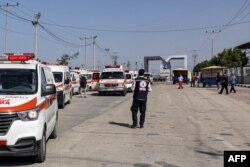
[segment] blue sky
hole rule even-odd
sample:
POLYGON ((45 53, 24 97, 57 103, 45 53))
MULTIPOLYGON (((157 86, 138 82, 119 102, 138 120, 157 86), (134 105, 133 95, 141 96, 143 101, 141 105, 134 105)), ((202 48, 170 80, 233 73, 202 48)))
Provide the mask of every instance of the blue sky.
MULTIPOLYGON (((7 3, 14 4, 19 1, 20 5, 17 7, 10 7, 10 12, 29 20, 33 20, 34 14, 39 11, 42 15, 39 21, 44 27, 56 36, 73 44, 82 45, 83 41, 78 38, 90 37, 97 35, 97 42, 98 46, 96 50, 96 64, 102 66, 105 64, 105 48, 109 48, 112 55, 115 51, 119 56, 118 62, 121 64, 130 61, 133 67, 137 61, 139 68, 143 62, 143 57, 148 56, 159 55, 164 57, 183 54, 188 55, 188 66, 190 70, 193 67, 192 54, 191 50, 198 50, 198 62, 211 58, 211 36, 204 32, 213 30, 217 31, 222 30, 216 37, 214 41, 214 54, 220 52, 225 48, 229 48, 250 41, 250 14, 249 2, 246 0, 153 0, 76 0, 72 1, 60 0, 1 0, 0 4, 3 5, 7 3), (226 27, 221 27, 230 22, 234 24, 226 27)), ((80 53, 78 59, 70 61, 72 66, 79 66, 84 63, 84 46, 71 46, 67 43, 64 43, 53 38, 39 27, 38 48, 39 58, 48 61, 54 61, 65 53, 69 54, 80 53)), ((9 18, 8 52, 30 52, 34 51, 34 28, 30 22, 11 16, 9 18)), ((5 20, 4 11, 0 10, 0 52, 4 53, 4 34, 5 20)), ((87 46, 87 66, 92 66, 93 52, 92 46, 87 46)), ((153 72, 159 72, 159 62, 151 62, 150 70, 153 72)), ((181 66, 182 62, 172 61, 172 67, 181 66)))

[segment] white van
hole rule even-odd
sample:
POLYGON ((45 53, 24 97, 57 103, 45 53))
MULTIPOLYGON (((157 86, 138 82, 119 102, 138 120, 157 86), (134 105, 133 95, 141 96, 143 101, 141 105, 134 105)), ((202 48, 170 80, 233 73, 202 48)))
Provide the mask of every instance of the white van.
POLYGON ((133 75, 130 73, 126 71, 125 70, 126 80, 126 87, 128 92, 132 92, 132 87, 134 80, 133 79, 133 75))
POLYGON ((122 65, 115 65, 113 66, 107 65, 103 70, 100 77, 98 90, 98 94, 101 96, 106 93, 117 92, 124 96, 125 96, 127 92, 126 83, 126 78, 125 73, 122 67, 122 65))
POLYGON ((68 66, 53 64, 45 63, 47 66, 51 68, 52 73, 53 73, 56 85, 57 92, 57 96, 58 104, 59 108, 64 108, 66 103, 70 104, 70 101, 72 97, 72 91, 70 77, 70 73, 69 68, 68 66))
POLYGON ((70 71, 71 80, 72 94, 75 95, 73 94, 78 94, 80 89, 80 76, 79 72, 74 71, 70 71))
POLYGON ((0 157, 5 156, 32 156, 35 162, 43 162, 46 157, 46 141, 49 137, 53 138, 57 138, 58 103, 57 102, 56 89, 52 72, 48 67, 34 60, 34 54, 30 53, 23 54, 6 54, 0 57, 0 133, 0 157))

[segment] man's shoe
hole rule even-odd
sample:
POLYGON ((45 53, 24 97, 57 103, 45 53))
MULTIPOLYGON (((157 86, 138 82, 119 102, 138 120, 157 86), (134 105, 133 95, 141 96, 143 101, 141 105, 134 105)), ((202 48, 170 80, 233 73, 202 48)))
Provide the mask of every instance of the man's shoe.
POLYGON ((132 125, 131 128, 137 128, 137 125, 132 125))
POLYGON ((140 128, 143 128, 145 126, 141 125, 140 124, 140 128))

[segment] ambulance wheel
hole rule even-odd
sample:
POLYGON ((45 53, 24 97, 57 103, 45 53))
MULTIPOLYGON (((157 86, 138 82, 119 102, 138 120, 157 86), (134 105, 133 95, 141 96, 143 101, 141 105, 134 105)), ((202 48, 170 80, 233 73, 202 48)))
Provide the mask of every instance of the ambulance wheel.
POLYGON ((68 101, 68 105, 69 103, 70 105, 71 101, 72 96, 70 94, 70 97, 68 101))
POLYGON ((57 138, 58 126, 58 113, 57 111, 56 120, 56 121, 53 131, 50 136, 51 139, 56 139, 57 138))
POLYGON ((126 91, 122 91, 121 95, 122 93, 122 96, 126 96, 127 91, 126 93, 126 91))
POLYGON ((62 105, 61 103, 60 107, 62 110, 65 106, 65 96, 62 101, 62 105))
POLYGON ((33 158, 35 159, 33 159, 35 163, 41 163, 45 161, 46 157, 46 131, 44 127, 44 130, 42 138, 39 142, 38 145, 38 154, 33 158))

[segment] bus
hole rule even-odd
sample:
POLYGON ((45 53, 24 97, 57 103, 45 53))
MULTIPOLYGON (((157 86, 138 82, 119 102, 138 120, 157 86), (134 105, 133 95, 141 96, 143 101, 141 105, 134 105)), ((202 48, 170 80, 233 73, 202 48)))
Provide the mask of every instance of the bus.
POLYGON ((173 84, 179 83, 178 82, 178 78, 181 74, 183 78, 183 83, 184 83, 188 84, 190 80, 191 74, 191 72, 186 69, 182 68, 176 68, 178 69, 174 69, 172 72, 172 78, 173 84))
POLYGON ((204 88, 205 87, 207 86, 205 85, 215 85, 217 84, 216 79, 218 73, 219 73, 221 77, 223 73, 225 68, 220 66, 211 66, 201 69, 200 78, 200 82, 202 82, 204 88))

